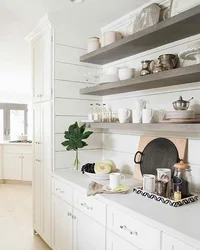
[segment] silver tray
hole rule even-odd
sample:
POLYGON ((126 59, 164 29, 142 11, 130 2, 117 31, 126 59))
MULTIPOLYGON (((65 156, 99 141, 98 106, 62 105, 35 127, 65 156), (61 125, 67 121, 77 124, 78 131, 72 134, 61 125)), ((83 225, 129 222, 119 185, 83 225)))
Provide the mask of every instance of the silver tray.
POLYGON ((169 205, 173 207, 178 207, 198 201, 198 195, 193 195, 187 198, 182 199, 178 201, 171 200, 171 199, 156 195, 157 194, 149 193, 147 192, 142 190, 142 187, 136 187, 138 188, 133 188, 133 192, 135 192, 137 194, 141 195, 150 199, 155 200, 164 204, 169 205))

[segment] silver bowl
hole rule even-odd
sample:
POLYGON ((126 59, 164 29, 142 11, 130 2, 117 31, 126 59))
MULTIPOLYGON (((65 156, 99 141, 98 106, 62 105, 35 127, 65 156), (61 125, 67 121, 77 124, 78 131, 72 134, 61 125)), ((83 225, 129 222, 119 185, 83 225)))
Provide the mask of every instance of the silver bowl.
POLYGON ((173 101, 173 106, 175 110, 188 110, 189 106, 190 106, 190 102, 188 101, 175 101, 174 103, 173 101))

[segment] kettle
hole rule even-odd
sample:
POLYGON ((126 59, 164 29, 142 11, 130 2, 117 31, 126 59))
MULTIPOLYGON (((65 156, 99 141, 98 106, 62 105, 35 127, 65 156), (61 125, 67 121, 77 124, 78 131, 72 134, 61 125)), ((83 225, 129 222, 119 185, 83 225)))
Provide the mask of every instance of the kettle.
POLYGON ((177 65, 179 60, 178 56, 173 54, 164 54, 159 56, 160 64, 161 64, 163 69, 166 70, 168 70, 176 68, 177 65))

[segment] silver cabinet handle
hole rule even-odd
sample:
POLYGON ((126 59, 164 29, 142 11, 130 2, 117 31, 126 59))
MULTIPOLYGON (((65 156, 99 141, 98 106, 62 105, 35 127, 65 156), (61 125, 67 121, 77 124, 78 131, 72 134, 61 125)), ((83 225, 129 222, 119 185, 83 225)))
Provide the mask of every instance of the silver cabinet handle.
POLYGON ((76 217, 75 214, 74 216, 73 214, 72 217, 75 221, 76 217))
POLYGON ((62 194, 66 193, 62 190, 59 192, 62 194))
POLYGON ((81 203, 81 207, 82 206, 87 209, 89 210, 93 210, 93 207, 88 206, 86 203, 81 203))
POLYGON ((72 216, 72 213, 68 212, 68 216, 72 216))
POLYGON ((56 188, 56 191, 59 191, 60 189, 61 188, 56 188))
POLYGON ((138 232, 137 231, 133 231, 127 228, 126 225, 122 226, 121 224, 120 228, 129 233, 132 235, 138 236, 138 232))

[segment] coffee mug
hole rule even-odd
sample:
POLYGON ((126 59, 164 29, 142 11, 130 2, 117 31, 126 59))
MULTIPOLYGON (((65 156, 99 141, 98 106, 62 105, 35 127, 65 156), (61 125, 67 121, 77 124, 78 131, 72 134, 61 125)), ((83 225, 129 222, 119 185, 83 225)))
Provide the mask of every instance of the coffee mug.
POLYGON ((118 186, 124 183, 125 179, 125 176, 120 173, 111 173, 110 176, 110 188, 113 189, 114 189, 118 186))
POLYGON ((138 109, 145 109, 146 107, 146 103, 148 103, 144 100, 137 100, 133 103, 135 103, 135 108, 138 109))
POLYGON ((151 123, 152 121, 153 116, 154 114, 154 110, 150 109, 143 109, 142 112, 142 123, 151 123))
POLYGON ((130 118, 131 112, 129 109, 120 109, 118 110, 118 114, 119 122, 122 123, 128 123, 128 121, 129 123, 128 118, 130 118))
POLYGON ((159 122, 163 120, 164 120, 164 119, 166 115, 166 111, 162 109, 159 111, 159 122))
POLYGON ((142 121, 142 110, 138 109, 133 109, 132 112, 132 123, 141 123, 142 121))

